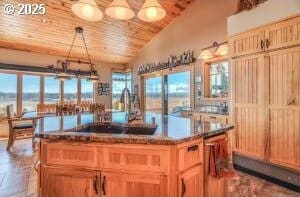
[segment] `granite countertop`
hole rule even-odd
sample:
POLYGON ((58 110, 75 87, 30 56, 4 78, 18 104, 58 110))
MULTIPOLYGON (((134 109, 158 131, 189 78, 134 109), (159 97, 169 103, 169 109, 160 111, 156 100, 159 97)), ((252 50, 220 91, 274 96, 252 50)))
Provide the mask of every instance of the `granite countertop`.
POLYGON ((200 120, 195 120, 192 118, 185 118, 168 115, 163 115, 156 113, 146 112, 143 120, 139 121, 139 123, 128 123, 124 112, 110 112, 111 118, 111 123, 101 123, 98 116, 90 113, 73 115, 57 116, 45 115, 47 116, 39 116, 38 124, 35 133, 35 137, 40 138, 56 140, 64 140, 88 142, 111 143, 121 143, 144 144, 152 144, 169 145, 176 144, 200 138, 207 138, 221 134, 233 128, 233 126, 231 126, 219 123, 201 122, 200 120), (117 125, 127 127, 145 127, 152 128, 155 126, 153 133, 149 135, 141 135, 118 133, 119 134, 92 132, 82 132, 92 125, 98 125, 101 124, 117 125), (154 117, 156 125, 152 125, 152 117, 154 117))

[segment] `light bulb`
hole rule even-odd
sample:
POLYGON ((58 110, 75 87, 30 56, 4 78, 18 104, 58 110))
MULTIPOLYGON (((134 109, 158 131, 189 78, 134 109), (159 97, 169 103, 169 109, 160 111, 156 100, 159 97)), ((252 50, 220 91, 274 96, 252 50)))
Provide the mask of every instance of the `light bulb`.
POLYGON ((84 5, 82 9, 82 14, 86 17, 92 17, 94 14, 94 9, 89 5, 84 5))
POLYGON ((146 14, 149 19, 155 19, 156 18, 158 13, 156 8, 154 7, 150 7, 148 8, 147 9, 146 14))
POLYGON ((125 11, 127 11, 126 8, 121 7, 117 7, 116 9, 115 7, 115 16, 116 14, 117 18, 122 19, 126 17, 127 12, 125 11))

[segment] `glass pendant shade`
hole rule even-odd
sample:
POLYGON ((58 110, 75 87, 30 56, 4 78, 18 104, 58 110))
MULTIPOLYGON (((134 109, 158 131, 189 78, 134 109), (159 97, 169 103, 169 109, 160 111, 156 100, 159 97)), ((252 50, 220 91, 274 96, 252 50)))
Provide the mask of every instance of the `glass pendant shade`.
POLYGON ((212 53, 211 54, 210 50, 206 49, 204 51, 203 49, 198 58, 199 59, 205 60, 210 59, 214 57, 212 53))
POLYGON ((96 0, 79 0, 79 1, 73 4, 72 6, 72 10, 75 15, 84 20, 91 21, 99 21, 103 18, 103 14, 100 9, 97 5, 95 1, 96 0))
POLYGON ((223 44, 219 46, 215 53, 216 56, 224 56, 228 54, 228 45, 227 44, 223 44))
POLYGON ((63 81, 66 80, 70 80, 71 79, 70 75, 69 75, 65 73, 58 73, 55 78, 56 79, 63 81))
POLYGON ((95 83, 95 82, 99 82, 100 80, 98 75, 92 74, 86 79, 89 81, 91 81, 95 83))
POLYGON ((106 15, 110 16, 112 18, 120 20, 126 20, 130 19, 134 17, 134 13, 132 9, 129 6, 126 0, 114 0, 105 11, 106 15))
POLYGON ((138 13, 138 18, 146 22, 154 22, 162 19, 166 16, 166 12, 163 8, 159 3, 157 0, 146 0, 146 1, 143 5, 141 9, 138 13))

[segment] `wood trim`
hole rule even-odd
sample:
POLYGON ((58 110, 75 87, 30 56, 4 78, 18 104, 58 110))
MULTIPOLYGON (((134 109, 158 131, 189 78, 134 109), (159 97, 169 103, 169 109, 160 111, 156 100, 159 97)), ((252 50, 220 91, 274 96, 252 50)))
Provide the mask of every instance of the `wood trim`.
POLYGON ((235 34, 230 35, 230 37, 234 37, 248 32, 250 31, 254 31, 259 29, 263 27, 265 27, 278 23, 283 22, 289 20, 298 16, 300 16, 299 14, 295 14, 290 16, 289 16, 278 20, 263 24, 257 27, 253 27, 248 29, 235 34))
MULTIPOLYGON (((32 66, 22 65, 10 64, 0 63, 0 70, 15 71, 15 72, 30 73, 47 74, 56 74, 54 70, 52 68, 42 67, 32 66)), ((75 76, 75 75, 79 74, 79 71, 77 70, 68 70, 70 74, 75 76)), ((80 71, 81 76, 88 76, 91 74, 87 71, 80 71)), ((63 70, 59 68, 60 69, 57 69, 58 72, 62 72, 63 70)))
POLYGON ((229 57, 227 56, 223 56, 221 57, 217 57, 212 59, 206 60, 202 62, 202 71, 201 69, 202 75, 202 83, 203 101, 228 101, 230 98, 230 91, 231 93, 230 80, 231 82, 230 75, 231 77, 230 68, 231 66, 229 57), (229 70, 229 76, 228 81, 229 79, 228 90, 228 96, 224 98, 214 98, 210 97, 210 70, 209 68, 211 64, 220 62, 224 62, 226 61, 228 62, 229 70))

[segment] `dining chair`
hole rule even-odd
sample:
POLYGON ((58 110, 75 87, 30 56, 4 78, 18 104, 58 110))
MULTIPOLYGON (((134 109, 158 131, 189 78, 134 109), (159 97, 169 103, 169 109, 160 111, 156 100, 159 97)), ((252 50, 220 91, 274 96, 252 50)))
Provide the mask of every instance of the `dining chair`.
POLYGON ((7 151, 9 151, 13 145, 15 141, 15 140, 19 139, 16 137, 20 137, 24 138, 28 137, 32 138, 32 143, 33 149, 35 146, 35 142, 34 133, 37 123, 37 118, 29 118, 15 117, 13 113, 13 105, 8 105, 7 108, 7 114, 9 129, 9 135, 7 147, 7 151))

